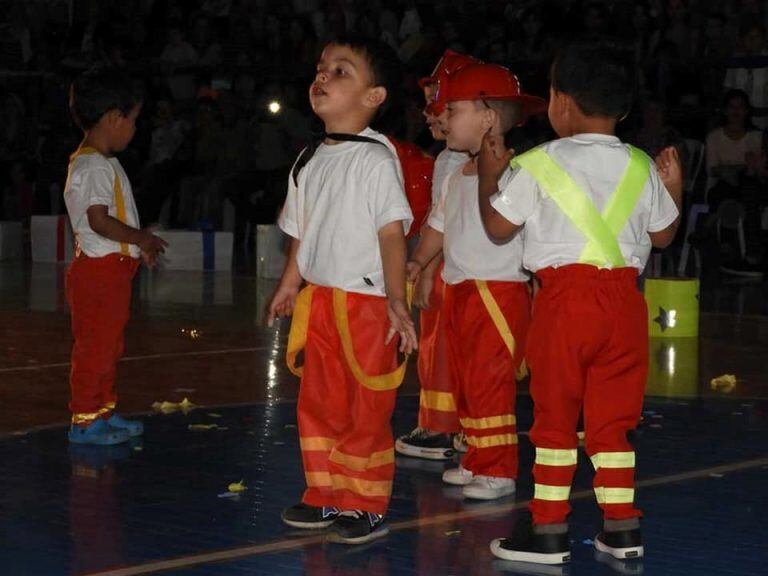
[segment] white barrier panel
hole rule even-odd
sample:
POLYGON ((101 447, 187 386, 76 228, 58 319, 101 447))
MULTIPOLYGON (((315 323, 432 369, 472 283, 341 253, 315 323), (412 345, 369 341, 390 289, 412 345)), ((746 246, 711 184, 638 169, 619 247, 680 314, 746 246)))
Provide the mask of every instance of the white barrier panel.
POLYGON ((0 221, 0 260, 20 259, 23 255, 22 230, 22 226, 21 222, 11 221, 0 221))
POLYGON ((74 255, 74 240, 68 217, 64 215, 50 216, 34 215, 31 219, 30 229, 31 233, 32 255, 32 262, 44 262, 51 263, 71 261, 74 255))
POLYGON ((271 279, 277 279, 281 277, 285 266, 288 246, 289 237, 281 231, 277 225, 257 225, 256 247, 257 259, 257 277, 271 279))
POLYGON ((213 232, 166 230, 156 231, 156 235, 170 243, 160 261, 160 265, 167 270, 232 270, 233 232, 213 232))

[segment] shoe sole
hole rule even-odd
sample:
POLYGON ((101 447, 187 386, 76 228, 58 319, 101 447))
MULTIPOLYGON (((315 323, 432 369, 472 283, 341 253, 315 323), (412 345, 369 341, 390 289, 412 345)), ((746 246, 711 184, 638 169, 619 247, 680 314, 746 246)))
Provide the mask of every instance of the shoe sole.
POLYGON ((128 435, 124 438, 118 438, 111 440, 101 441, 95 442, 91 440, 85 439, 79 439, 75 437, 67 436, 70 443, 81 445, 104 446, 113 446, 121 444, 126 443, 131 439, 128 435))
POLYGON ((465 481, 463 480, 453 480, 447 479, 444 475, 441 480, 446 484, 453 486, 456 486, 465 487, 471 483, 473 478, 469 478, 469 479, 465 481))
POLYGON ((609 555, 619 560, 628 560, 642 558, 644 554, 644 547, 642 546, 622 548, 612 548, 601 541, 597 538, 594 538, 594 547, 599 551, 609 555))
POLYGON ((430 460, 448 460, 452 459, 455 453, 455 449, 447 448, 436 449, 434 448, 422 448, 413 446, 403 442, 398 439, 395 444, 395 449, 397 453, 406 456, 430 460))
POLYGON ((555 565, 564 564, 570 562, 571 558, 571 551, 565 552, 550 553, 548 554, 508 550, 500 547, 501 539, 491 542, 490 548, 491 552, 495 557, 514 562, 522 562, 534 564, 555 565))
POLYGON ((389 534, 389 527, 385 526, 374 531, 365 536, 354 538, 348 538, 344 537, 337 532, 330 532, 326 538, 328 542, 340 544, 354 545, 365 544, 384 537, 389 534))
POLYGON ((282 522, 290 527, 307 530, 321 530, 329 528, 335 521, 335 519, 327 521, 317 522, 302 522, 289 520, 283 517, 281 517, 282 522))
POLYGON ((463 495, 465 498, 477 500, 495 500, 515 493, 515 488, 501 492, 488 492, 481 490, 475 490, 466 485, 463 491, 463 495))

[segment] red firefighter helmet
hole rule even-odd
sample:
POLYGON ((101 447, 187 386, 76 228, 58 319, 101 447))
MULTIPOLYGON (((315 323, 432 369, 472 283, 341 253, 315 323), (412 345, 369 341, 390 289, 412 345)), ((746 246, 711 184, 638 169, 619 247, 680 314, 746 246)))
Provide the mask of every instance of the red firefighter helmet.
POLYGON ((445 102, 444 93, 448 77, 467 65, 480 63, 480 61, 470 56, 458 53, 451 50, 446 50, 430 76, 420 79, 419 85, 422 89, 430 86, 434 86, 434 93, 432 101, 428 102, 426 108, 427 113, 438 116, 445 110, 445 102))
POLYGON ((503 100, 519 102, 522 106, 524 120, 530 116, 543 113, 547 110, 547 104, 545 100, 539 97, 522 93, 521 87, 518 79, 510 70, 502 66, 493 64, 476 63, 462 67, 450 76, 444 96, 444 102, 452 102, 470 100, 503 100))

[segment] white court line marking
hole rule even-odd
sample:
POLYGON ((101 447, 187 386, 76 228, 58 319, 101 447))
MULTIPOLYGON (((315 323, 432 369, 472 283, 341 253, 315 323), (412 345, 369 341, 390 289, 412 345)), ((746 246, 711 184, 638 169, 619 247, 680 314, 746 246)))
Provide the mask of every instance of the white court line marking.
MULTIPOLYGON (((325 540, 325 534, 319 534, 296 538, 271 541, 258 544, 156 561, 104 571, 89 573, 85 576, 140 576, 217 562, 228 561, 268 554, 273 554, 296 550, 307 546, 322 544, 325 540)), ((458 512, 441 514, 390 523, 390 531, 395 532, 416 529, 470 519, 495 516, 526 508, 530 501, 501 505, 493 504, 479 508, 475 507, 458 512)), ((726 464, 643 480, 636 482, 636 488, 648 488, 707 478, 714 473, 730 473, 758 468, 768 465, 768 457, 754 459, 726 464)), ((593 497, 593 490, 581 490, 571 494, 570 500, 581 500, 593 497)))
MULTIPOLYGON (((157 359, 180 357, 221 355, 228 354, 246 353, 271 350, 273 346, 260 346, 262 347, 240 348, 181 352, 173 353, 165 353, 136 356, 127 356, 120 359, 119 362, 128 362, 157 359)), ((67 362, 65 363, 37 364, 32 365, 0 368, 0 373, 42 370, 52 368, 70 367, 71 363, 67 362)))

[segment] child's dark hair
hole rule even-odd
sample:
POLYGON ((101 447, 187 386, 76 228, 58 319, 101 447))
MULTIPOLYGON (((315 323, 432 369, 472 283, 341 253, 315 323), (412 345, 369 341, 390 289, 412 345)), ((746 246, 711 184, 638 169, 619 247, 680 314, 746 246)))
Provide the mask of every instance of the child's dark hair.
POLYGON ((619 119, 627 115, 631 107, 636 87, 637 73, 633 55, 629 46, 614 39, 603 37, 592 37, 574 41, 563 48, 556 57, 551 70, 551 82, 553 89, 571 96, 583 113, 589 116, 601 116, 619 119))
POLYGON ((97 124, 103 115, 113 110, 119 111, 122 115, 127 116, 134 108, 143 101, 143 96, 131 78, 121 71, 111 68, 99 68, 84 73, 74 80, 71 86, 70 99, 70 112, 76 124, 83 130, 88 130, 97 124))
POLYGON ((386 124, 388 119, 395 116, 395 111, 401 108, 401 97, 403 82, 402 67, 397 55, 391 47, 382 41, 355 34, 343 34, 330 41, 329 45, 344 46, 365 57, 370 69, 374 86, 384 87, 387 92, 387 98, 379 108, 374 119, 374 124, 386 124))

